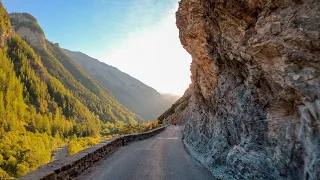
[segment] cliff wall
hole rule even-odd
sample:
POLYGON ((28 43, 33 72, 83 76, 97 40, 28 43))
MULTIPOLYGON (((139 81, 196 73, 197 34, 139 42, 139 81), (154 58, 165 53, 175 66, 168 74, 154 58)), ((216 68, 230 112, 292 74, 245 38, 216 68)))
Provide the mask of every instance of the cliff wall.
POLYGON ((185 122, 184 141, 190 152, 216 176, 225 179, 320 179, 320 77, 320 0, 286 0, 282 1, 266 0, 181 0, 176 16, 182 45, 191 54, 193 59, 191 67, 192 77, 192 84, 187 93, 189 99, 186 107, 179 111, 178 104, 161 117, 164 121, 169 122, 175 117, 182 117, 180 121, 185 122))

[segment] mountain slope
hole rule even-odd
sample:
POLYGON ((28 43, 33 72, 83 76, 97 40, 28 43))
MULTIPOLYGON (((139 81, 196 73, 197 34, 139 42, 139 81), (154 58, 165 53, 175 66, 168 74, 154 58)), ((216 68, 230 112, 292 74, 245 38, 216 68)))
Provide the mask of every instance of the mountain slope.
POLYGON ((143 121, 140 117, 131 112, 120 104, 112 95, 71 60, 60 48, 58 44, 54 44, 46 40, 44 32, 38 24, 36 20, 32 15, 25 13, 11 13, 10 17, 14 30, 30 44, 41 58, 43 64, 51 75, 63 83, 64 86, 71 90, 74 95, 93 112, 98 115, 103 122, 113 122, 120 121, 133 123, 139 121, 143 121))
POLYGON ((179 96, 174 94, 168 93, 164 93, 166 94, 162 94, 163 98, 172 104, 176 102, 181 96, 179 96))
MULTIPOLYGON (((45 39, 44 33, 34 17, 25 13, 16 13, 9 16, 1 3, 0 4, 0 92, 0 179, 12 179, 12 177, 20 177, 46 163, 52 160, 52 152, 61 145, 78 140, 92 142, 90 138, 97 138, 101 135, 111 135, 122 133, 129 127, 136 127, 133 131, 139 130, 145 126, 136 123, 143 120, 124 107, 105 89, 80 68, 55 44, 51 43, 45 39)), ((74 147, 78 149, 82 147, 74 147)))
POLYGON ((152 88, 144 84, 143 83, 127 74, 120 71, 116 68, 108 65, 86 55, 80 52, 75 52, 68 50, 64 49, 64 52, 80 66, 89 74, 94 78, 113 94, 117 99, 121 103, 129 109, 144 118, 144 119, 153 121, 166 109, 170 107, 171 103, 161 96, 162 95, 152 88))
POLYGON ((69 90, 57 79, 51 76, 43 65, 40 58, 28 44, 20 37, 12 31, 9 17, 0 2, 0 34, 1 38, 0 55, 1 62, 0 65, 0 179, 12 179, 9 177, 18 177, 22 176, 28 172, 34 170, 41 165, 47 163, 51 160, 51 152, 63 143, 65 139, 90 136, 92 137, 99 136, 101 128, 101 122, 98 116, 95 115, 69 90))

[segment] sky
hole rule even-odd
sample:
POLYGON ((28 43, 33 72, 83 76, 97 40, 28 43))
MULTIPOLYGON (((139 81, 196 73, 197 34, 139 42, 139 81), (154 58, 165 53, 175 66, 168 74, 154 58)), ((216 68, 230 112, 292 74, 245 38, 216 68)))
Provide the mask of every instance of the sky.
POLYGON ((129 74, 162 93, 170 93, 182 95, 190 83, 190 70, 191 56, 183 49, 178 37, 179 33, 175 23, 175 13, 178 7, 178 0, 76 0, 72 1, 64 0, 2 0, 2 1, 8 12, 26 12, 31 14, 37 18, 38 22, 43 29, 48 40, 55 43, 59 43, 61 47, 75 51, 79 51, 108 64, 116 67, 120 70, 129 74))

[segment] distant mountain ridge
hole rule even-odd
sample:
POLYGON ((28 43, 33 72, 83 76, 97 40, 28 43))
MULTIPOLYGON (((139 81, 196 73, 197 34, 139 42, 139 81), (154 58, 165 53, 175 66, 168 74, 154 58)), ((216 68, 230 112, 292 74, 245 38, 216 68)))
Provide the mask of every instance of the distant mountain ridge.
POLYGON ((173 104, 182 96, 174 95, 176 94, 167 93, 163 93, 162 95, 164 98, 165 99, 172 104, 173 104))
POLYGON ((90 75, 113 94, 118 101, 130 110, 137 114, 146 120, 155 120, 163 112, 171 106, 172 102, 170 100, 166 100, 161 94, 154 89, 146 85, 140 81, 121 71, 116 68, 106 64, 85 54, 80 52, 76 52, 65 49, 63 49, 64 53, 68 55, 72 59, 90 75))

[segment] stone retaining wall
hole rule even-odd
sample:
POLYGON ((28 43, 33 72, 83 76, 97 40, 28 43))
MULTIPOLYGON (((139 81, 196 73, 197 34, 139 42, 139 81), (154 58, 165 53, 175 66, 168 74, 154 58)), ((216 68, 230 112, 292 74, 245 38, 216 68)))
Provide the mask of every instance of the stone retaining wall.
POLYGON ((114 151, 118 148, 127 144, 131 142, 145 139, 153 136, 159 133, 165 129, 165 127, 161 127, 147 132, 134 134, 125 135, 113 138, 108 141, 105 141, 99 144, 84 150, 78 153, 68 157, 62 160, 58 160, 47 164, 42 166, 36 170, 18 179, 20 180, 67 180, 77 176, 83 171, 91 166, 95 163, 103 158, 108 154, 114 151))

